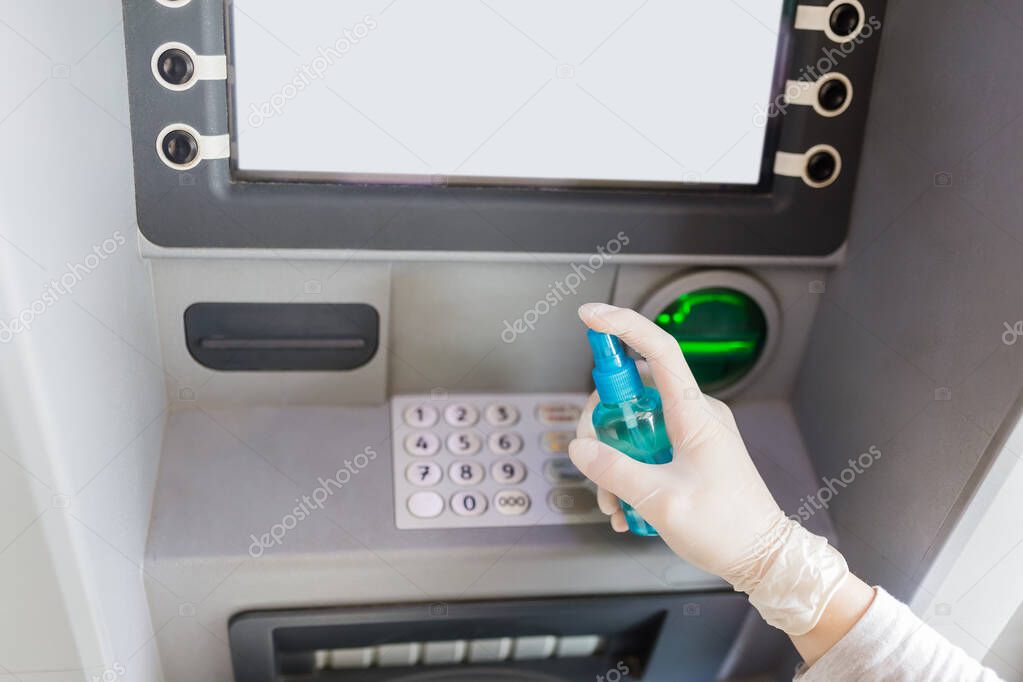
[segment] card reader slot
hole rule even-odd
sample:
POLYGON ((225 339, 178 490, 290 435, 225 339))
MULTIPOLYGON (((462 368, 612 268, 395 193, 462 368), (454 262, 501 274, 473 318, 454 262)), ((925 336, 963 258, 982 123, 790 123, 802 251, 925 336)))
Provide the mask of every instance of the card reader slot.
POLYGON ((196 361, 211 369, 223 371, 348 371, 364 366, 375 356, 379 343, 379 315, 373 306, 361 303, 306 304, 302 303, 215 303, 194 303, 184 313, 185 338, 189 352, 196 361))
POLYGON ((365 338, 303 339, 244 339, 204 338, 199 341, 199 347, 203 349, 224 351, 231 350, 352 350, 364 349, 368 344, 365 338))

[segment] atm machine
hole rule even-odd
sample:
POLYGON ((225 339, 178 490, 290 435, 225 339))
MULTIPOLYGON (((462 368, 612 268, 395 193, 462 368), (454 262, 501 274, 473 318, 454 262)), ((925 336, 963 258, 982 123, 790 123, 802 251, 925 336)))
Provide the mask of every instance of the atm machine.
MULTIPOLYGON (((842 258, 885 5, 837 0, 826 7, 789 2, 487 3, 202 1, 126 2, 125 17, 139 230, 151 266, 170 397, 178 405, 166 429, 147 552, 157 619, 159 582, 179 594, 201 594, 206 625, 226 636, 225 646, 206 653, 184 634, 160 646, 171 679, 196 679, 209 668, 238 680, 711 679, 762 636, 742 597, 677 559, 658 541, 614 535, 565 451, 589 388, 588 355, 574 309, 584 301, 604 300, 639 309, 678 337, 706 391, 732 399, 759 466, 792 513, 818 486, 792 413, 782 400, 792 386, 814 315, 813 283, 842 258)), ((826 512, 808 520, 813 529, 837 540, 826 512)))
MULTIPOLYGON (((1009 165, 981 134, 955 146, 949 129, 996 128, 976 110, 936 108, 928 85, 910 83, 938 36, 962 25, 951 2, 902 2, 886 16, 886 0, 656 0, 524 2, 505 0, 124 0, 122 44, 96 53, 126 58, 130 137, 135 223, 146 274, 131 270, 106 290, 151 335, 124 339, 149 361, 140 368, 101 354, 134 389, 120 398, 122 416, 155 400, 166 407, 136 446, 149 448, 98 513, 75 517, 134 563, 129 540, 137 538, 140 591, 98 569, 86 576, 124 593, 102 607, 132 613, 98 629, 124 645, 119 661, 146 659, 151 679, 194 682, 437 680, 785 680, 796 660, 789 644, 723 582, 682 562, 657 540, 613 533, 565 452, 591 385, 591 359, 576 308, 587 301, 605 301, 639 310, 677 338, 704 391, 729 402, 760 472, 785 510, 842 548, 854 570, 904 599, 913 598, 981 482, 1005 427, 1017 417, 1018 362, 997 348, 1003 308, 1018 272, 1011 240, 947 203, 954 190, 979 202, 989 188, 981 168, 1009 165), (846 461, 876 450, 884 456, 853 483, 843 478, 846 461), (985 405, 983 416, 955 401, 966 394, 985 405), (977 237, 964 247, 951 214, 977 237), (981 179, 941 195, 961 177, 981 179)), ((960 59, 941 67, 977 99, 987 97, 960 59)), ((98 138, 80 137, 83 160, 93 139, 127 139, 129 132, 90 124, 98 138)), ((97 182, 116 165, 97 160, 81 181, 97 182)), ((106 486, 104 468, 82 486, 106 486)))
MULTIPOLYGON (((179 594, 203 594, 204 631, 168 637, 160 650, 168 678, 199 680, 207 669, 240 682, 283 680, 711 680, 731 666, 757 671, 756 646, 779 641, 723 583, 683 563, 657 540, 615 536, 565 452, 590 387, 585 336, 574 309, 591 299, 639 309, 677 337, 705 391, 731 400, 759 466, 786 508, 795 514, 819 485, 787 398, 816 314, 815 288, 843 257, 884 8, 884 2, 568 2, 558 3, 233 0, 157 0, 124 4, 137 204, 143 254, 151 263, 165 371, 175 410, 166 427, 146 560, 156 621, 162 585, 179 594), (225 641, 202 648, 209 628, 225 641)), ((827 513, 814 510, 808 526, 838 541, 827 513)))

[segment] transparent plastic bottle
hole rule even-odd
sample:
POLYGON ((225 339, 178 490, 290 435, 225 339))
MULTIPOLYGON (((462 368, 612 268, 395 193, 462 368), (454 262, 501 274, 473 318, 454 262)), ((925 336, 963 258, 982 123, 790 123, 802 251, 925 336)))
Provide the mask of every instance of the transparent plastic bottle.
MULTIPOLYGON (((593 376, 600 401, 594 410, 592 419, 598 440, 639 461, 651 464, 664 464, 672 461, 673 453, 665 427, 661 399, 656 389, 643 385, 634 360, 627 356, 618 337, 588 330, 588 338, 593 352, 595 365, 593 376)), ((626 502, 621 503, 631 533, 643 536, 658 536, 657 531, 649 524, 626 502)))

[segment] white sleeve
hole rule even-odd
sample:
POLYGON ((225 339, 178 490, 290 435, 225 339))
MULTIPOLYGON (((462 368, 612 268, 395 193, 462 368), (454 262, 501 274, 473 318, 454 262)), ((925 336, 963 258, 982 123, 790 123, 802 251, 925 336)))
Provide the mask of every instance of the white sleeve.
POLYGON ((1000 678, 917 618, 908 608, 881 588, 875 588, 875 596, 871 605, 856 625, 822 657, 809 668, 799 667, 795 678, 797 682, 881 681, 1000 682, 1000 678))

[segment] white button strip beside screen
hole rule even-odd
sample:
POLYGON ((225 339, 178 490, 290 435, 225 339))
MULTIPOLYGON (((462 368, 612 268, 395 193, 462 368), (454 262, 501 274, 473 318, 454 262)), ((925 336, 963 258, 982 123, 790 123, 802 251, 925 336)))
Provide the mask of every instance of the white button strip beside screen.
POLYGON ((565 452, 586 399, 584 394, 522 394, 462 395, 436 397, 428 395, 394 397, 391 406, 396 524, 399 529, 430 529, 606 523, 606 518, 595 506, 594 487, 580 475, 565 452))
POLYGON ((230 17, 235 81, 234 111, 239 170, 254 176, 309 176, 368 181, 399 178, 430 183, 440 178, 657 183, 678 182, 753 185, 758 182, 764 153, 766 111, 771 98, 783 0, 553 0, 549 2, 437 0, 395 3, 390 0, 235 0, 230 17))

